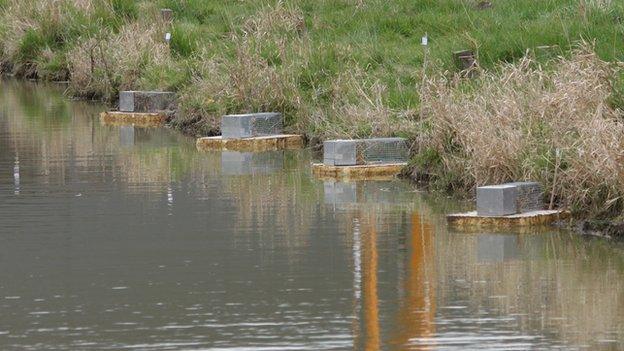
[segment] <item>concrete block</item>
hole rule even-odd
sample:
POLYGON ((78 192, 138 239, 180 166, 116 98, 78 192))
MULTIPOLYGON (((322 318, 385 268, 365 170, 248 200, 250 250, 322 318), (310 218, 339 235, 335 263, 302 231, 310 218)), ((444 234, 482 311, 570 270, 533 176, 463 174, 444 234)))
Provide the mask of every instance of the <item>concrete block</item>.
POLYGON ((477 214, 483 216, 503 216, 515 214, 517 213, 516 199, 518 190, 516 186, 504 184, 499 185, 486 186, 477 188, 477 214))
POLYGON ((257 113, 253 114, 226 115, 222 117, 221 127, 223 139, 237 139, 257 137, 273 135, 278 135, 283 133, 283 119, 281 113, 257 113))
POLYGON ((165 111, 172 111, 176 110, 176 98, 175 93, 171 92, 143 91, 122 91, 119 95, 119 111, 124 112, 151 113, 165 111))
POLYGON ((372 139, 348 140, 329 140, 324 142, 324 150, 323 163, 328 166, 348 166, 372 164, 396 163, 407 162, 408 156, 408 149, 406 140, 401 138, 374 138, 372 139))
POLYGON ((348 166, 357 164, 357 140, 329 140, 323 142, 324 148, 324 155, 323 157, 325 165, 334 166, 348 166))
POLYGON ((538 183, 532 182, 517 182, 511 183, 479 187, 477 190, 477 214, 480 216, 504 216, 523 213, 532 211, 541 210, 543 206, 542 201, 542 192, 541 187, 538 183))

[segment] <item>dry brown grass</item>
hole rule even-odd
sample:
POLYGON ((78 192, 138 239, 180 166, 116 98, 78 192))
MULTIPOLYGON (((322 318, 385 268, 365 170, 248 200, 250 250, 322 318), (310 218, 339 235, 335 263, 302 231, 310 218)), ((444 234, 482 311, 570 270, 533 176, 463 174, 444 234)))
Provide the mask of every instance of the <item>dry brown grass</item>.
POLYGON ((307 119, 313 127, 316 134, 325 137, 340 137, 363 138, 371 136, 389 136, 414 130, 415 126, 412 111, 397 111, 390 108, 385 101, 387 87, 378 80, 370 77, 364 71, 353 69, 339 75, 333 82, 328 93, 332 97, 329 104, 318 103, 317 107, 307 119))
POLYGON ((552 69, 545 70, 527 57, 517 64, 504 66, 500 72, 483 73, 478 83, 468 88, 455 79, 431 79, 423 91, 423 125, 426 132, 418 136, 420 148, 430 158, 422 163, 437 167, 437 174, 453 175, 452 185, 466 189, 483 184, 525 179, 541 181, 561 206, 594 211, 598 213, 621 211, 624 193, 624 125, 621 111, 614 110, 607 103, 612 90, 609 79, 615 75, 613 66, 600 60, 587 45, 574 52, 571 58, 557 60, 552 69))
POLYGON ((241 26, 243 31, 232 31, 229 40, 236 43, 233 58, 217 43, 207 45, 199 56, 205 58, 198 64, 197 75, 189 86, 181 95, 181 104, 186 120, 201 119, 207 134, 218 133, 220 117, 224 114, 273 110, 296 113, 301 110, 302 99, 296 86, 295 67, 296 60, 292 58, 298 54, 287 49, 291 46, 304 47, 305 41, 303 16, 301 12, 278 2, 277 6, 267 8, 241 26), (275 65, 262 55, 264 49, 270 46, 277 54, 274 60, 279 60, 281 64, 275 65))
POLYGON ((163 28, 157 23, 145 24, 135 22, 125 26, 116 34, 109 31, 102 31, 97 35, 83 41, 68 53, 68 60, 71 74, 70 87, 74 95, 86 97, 97 97, 109 100, 114 100, 118 91, 136 88, 139 80, 143 73, 143 68, 148 64, 159 64, 164 65, 172 62, 169 49, 162 37, 163 28))

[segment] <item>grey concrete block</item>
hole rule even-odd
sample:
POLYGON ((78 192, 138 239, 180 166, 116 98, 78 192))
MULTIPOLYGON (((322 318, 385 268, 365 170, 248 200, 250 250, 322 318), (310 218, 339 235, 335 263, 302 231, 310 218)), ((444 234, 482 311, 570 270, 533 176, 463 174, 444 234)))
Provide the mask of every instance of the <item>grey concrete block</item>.
POLYGON ((516 214, 517 212, 516 199, 518 190, 516 186, 503 184, 499 185, 486 186, 477 188, 477 213, 481 216, 502 216, 516 214))
POLYGON ((324 142, 324 164, 331 166, 349 166, 358 164, 357 159, 357 140, 330 140, 324 142))
POLYGON ((175 93, 171 92, 143 91, 122 91, 119 95, 119 111, 124 112, 151 113, 165 111, 172 111, 176 110, 176 97, 175 93))
POLYGON ((223 139, 238 139, 283 134, 283 119, 281 113, 256 113, 254 114, 226 115, 222 117, 221 128, 223 139))
POLYGON ((119 111, 126 112, 134 112, 134 93, 130 91, 123 91, 119 93, 119 111))
POLYGON ((543 209, 542 196, 542 190, 540 184, 533 182, 516 182, 496 185, 486 186, 477 188, 477 214, 481 216, 502 216, 523 213, 543 209))
POLYGON ((406 140, 402 138, 374 138, 372 139, 346 140, 329 140, 324 142, 324 152, 323 161, 325 165, 334 166, 348 166, 370 164, 395 163, 400 162, 407 162, 408 156, 408 149, 406 140))
POLYGON ((329 141, 324 141, 323 144, 323 164, 330 166, 334 166, 335 165, 334 158, 335 151, 334 150, 334 146, 336 142, 336 140, 331 140, 329 141))

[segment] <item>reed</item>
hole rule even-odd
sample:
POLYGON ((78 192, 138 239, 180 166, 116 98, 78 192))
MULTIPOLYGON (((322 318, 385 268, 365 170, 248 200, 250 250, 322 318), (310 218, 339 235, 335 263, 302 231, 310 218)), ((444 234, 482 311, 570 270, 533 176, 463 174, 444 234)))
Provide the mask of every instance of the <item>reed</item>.
POLYGON ((595 215, 621 213, 624 193, 624 127, 622 112, 609 104, 612 91, 612 77, 616 76, 617 67, 599 59, 590 46, 586 44, 573 51, 571 57, 556 59, 547 69, 528 56, 516 63, 502 66, 498 72, 482 72, 478 80, 468 83, 457 78, 442 77, 429 79, 424 93, 422 107, 421 133, 416 136, 420 151, 414 173, 433 174, 439 186, 456 190, 469 190, 478 185, 524 179, 535 179, 546 185, 548 199, 552 195, 558 205, 581 211, 588 211, 595 215))

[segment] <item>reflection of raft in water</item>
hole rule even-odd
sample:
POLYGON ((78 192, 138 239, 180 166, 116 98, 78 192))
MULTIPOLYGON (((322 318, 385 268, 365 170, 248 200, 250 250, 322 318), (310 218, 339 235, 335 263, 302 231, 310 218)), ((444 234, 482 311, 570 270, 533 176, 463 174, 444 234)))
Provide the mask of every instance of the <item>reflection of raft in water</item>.
POLYGON ((125 112, 112 111, 108 112, 102 112, 100 115, 100 123, 108 125, 133 125, 141 127, 156 127, 164 125, 168 121, 168 116, 166 112, 146 113, 125 112))
POLYGON ((481 216, 475 211, 465 213, 451 214, 447 216, 447 221, 449 225, 460 227, 489 227, 500 228, 522 226, 533 226, 548 225, 560 220, 563 220, 569 217, 569 212, 560 210, 538 210, 528 212, 503 216, 481 216))

